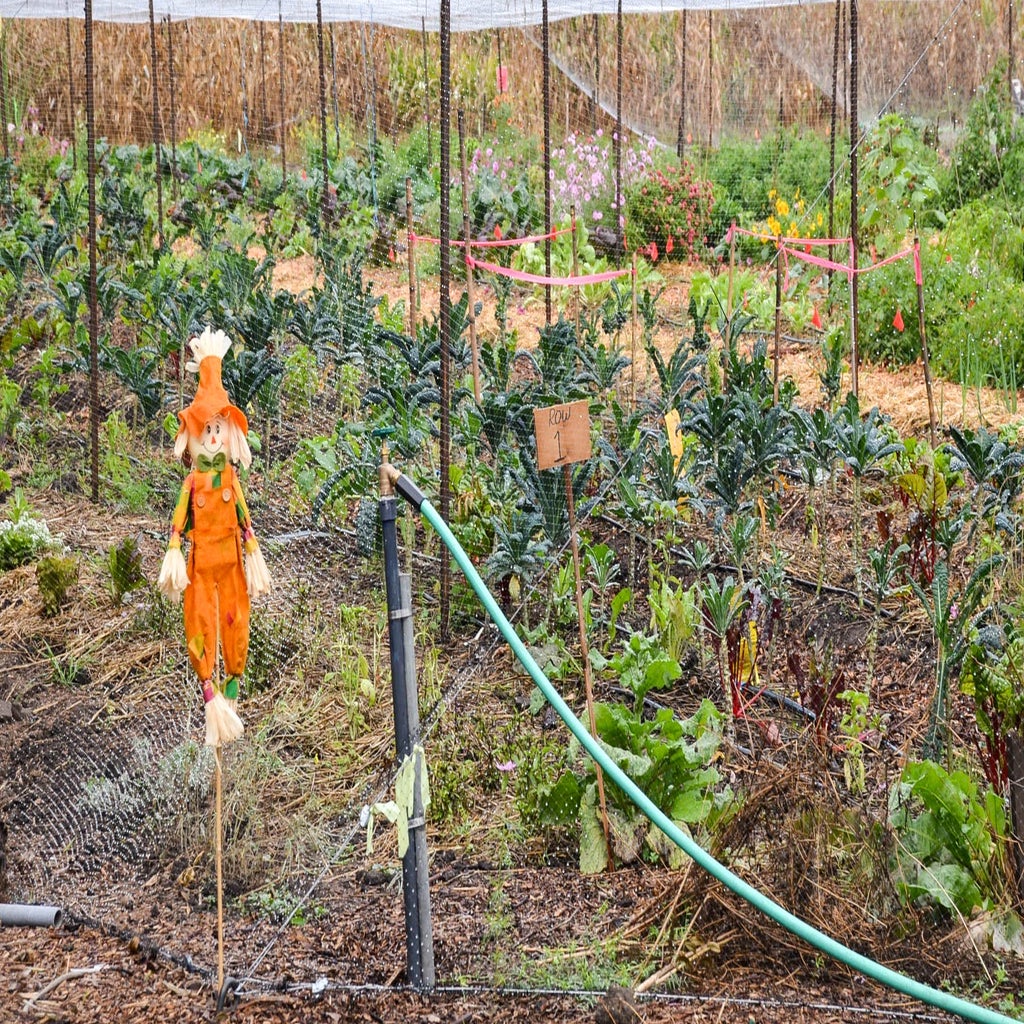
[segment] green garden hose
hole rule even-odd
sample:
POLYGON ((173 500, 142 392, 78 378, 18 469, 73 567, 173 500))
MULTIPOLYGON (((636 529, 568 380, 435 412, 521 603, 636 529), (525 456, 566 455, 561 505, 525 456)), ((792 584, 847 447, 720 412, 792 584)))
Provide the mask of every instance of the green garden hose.
POLYGON ((606 753, 568 706, 539 667, 487 588, 470 560, 438 512, 407 477, 396 473, 395 489, 414 505, 442 539, 488 613, 527 672, 566 725, 605 773, 630 799, 645 816, 699 865, 736 894, 801 939, 856 971, 908 996, 947 1012, 981 1024, 1016 1024, 1011 1017, 938 990, 882 965, 854 951, 797 917, 745 882, 713 857, 664 814, 606 753))

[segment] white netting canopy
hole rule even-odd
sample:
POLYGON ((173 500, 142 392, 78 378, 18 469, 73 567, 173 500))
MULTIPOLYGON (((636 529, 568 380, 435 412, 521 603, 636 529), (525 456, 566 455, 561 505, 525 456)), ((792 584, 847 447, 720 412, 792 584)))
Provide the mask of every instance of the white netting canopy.
MULTIPOLYGON (((201 5, 192 0, 158 0, 153 8, 156 19, 233 18, 255 21, 313 22, 317 20, 316 0, 219 0, 201 5)), ((418 30, 438 31, 440 21, 440 4, 435 0, 384 0, 376 3, 357 0, 323 0, 322 15, 324 22, 355 22, 418 30)), ((455 32, 478 31, 489 28, 518 27, 540 24, 544 16, 541 0, 452 0, 450 12, 450 28, 455 32)), ((825 3, 829 0, 622 0, 622 14, 659 14, 680 10, 738 10, 825 3)), ((64 0, 43 0, 32 4, 17 0, 0 1, 0 18, 81 18, 85 13, 80 3, 70 4, 64 0)), ((101 0, 93 4, 94 21, 140 23, 149 20, 150 6, 142 0, 101 0)), ((553 0, 547 5, 550 22, 595 14, 615 14, 620 10, 618 0, 553 0)))

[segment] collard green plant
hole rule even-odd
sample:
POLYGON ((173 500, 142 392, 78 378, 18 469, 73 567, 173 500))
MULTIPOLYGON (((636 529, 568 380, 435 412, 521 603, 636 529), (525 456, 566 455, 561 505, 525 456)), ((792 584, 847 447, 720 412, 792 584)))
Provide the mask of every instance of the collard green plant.
POLYGON ((908 763, 889 797, 889 821, 896 837, 893 859, 894 877, 898 891, 909 904, 932 904, 967 917, 977 908, 1001 904, 1005 898, 1005 867, 1007 824, 1002 798, 989 787, 982 792, 964 771, 949 772, 931 760, 908 763))
MULTIPOLYGON (((594 707, 597 732, 604 749, 622 771, 672 820, 685 829, 712 828, 733 801, 730 789, 722 787, 719 772, 711 763, 722 739, 722 716, 707 699, 692 717, 679 720, 670 709, 661 709, 651 718, 642 717, 624 706, 599 703, 594 707)), ((589 761, 582 771, 568 772, 543 792, 541 802, 543 824, 560 825, 580 822, 580 871, 595 874, 608 868, 608 851, 601 821, 594 765, 589 761)), ((605 781, 612 854, 625 865, 645 856, 680 867, 685 857, 659 830, 655 829, 618 788, 605 781)))

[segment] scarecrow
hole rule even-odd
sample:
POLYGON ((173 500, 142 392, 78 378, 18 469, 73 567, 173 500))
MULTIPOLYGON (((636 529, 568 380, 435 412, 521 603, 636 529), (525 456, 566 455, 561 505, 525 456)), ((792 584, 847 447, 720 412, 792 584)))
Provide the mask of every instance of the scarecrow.
POLYGON ((248 467, 253 459, 246 438, 248 426, 244 412, 232 404, 221 380, 221 363, 232 342, 223 332, 207 330, 189 342, 193 357, 185 368, 200 375, 193 403, 178 414, 180 423, 173 451, 191 470, 183 483, 172 521, 169 541, 157 585, 168 596, 184 595, 184 623, 189 660, 199 679, 205 704, 206 745, 215 748, 239 738, 244 728, 236 710, 240 678, 245 668, 249 635, 250 598, 270 591, 270 577, 253 530, 235 466, 248 467), (222 688, 215 676, 219 647, 226 675, 222 688), (191 541, 187 565, 181 550, 182 538, 191 541))

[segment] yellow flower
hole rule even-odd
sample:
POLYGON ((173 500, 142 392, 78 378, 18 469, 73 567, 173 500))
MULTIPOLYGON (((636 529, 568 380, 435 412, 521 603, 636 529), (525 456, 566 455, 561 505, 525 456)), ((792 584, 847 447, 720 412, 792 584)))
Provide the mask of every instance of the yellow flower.
POLYGON ((773 215, 769 215, 766 221, 769 232, 773 235, 777 235, 781 234, 781 224, 773 215))
POLYGON ((823 212, 819 210, 817 214, 816 220, 816 224, 820 229, 824 224, 824 217, 823 212))
POLYGON ((780 217, 788 216, 790 212, 789 204, 784 199, 779 198, 776 203, 776 211, 780 217))

